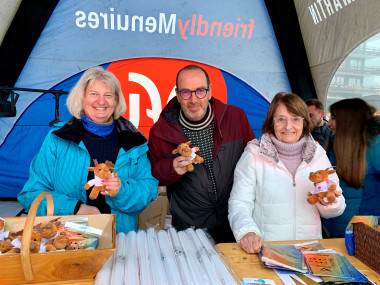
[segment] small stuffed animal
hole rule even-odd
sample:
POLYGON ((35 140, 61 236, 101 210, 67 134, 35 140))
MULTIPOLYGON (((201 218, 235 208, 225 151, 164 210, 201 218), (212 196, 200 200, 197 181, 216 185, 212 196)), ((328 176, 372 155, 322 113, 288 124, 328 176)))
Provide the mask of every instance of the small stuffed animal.
POLYGON ((12 240, 12 234, 14 234, 13 232, 9 231, 4 231, 5 225, 5 220, 0 217, 0 253, 4 254, 5 253, 15 253, 19 252, 9 241, 5 241, 8 239, 12 240))
POLYGON ((53 239, 49 240, 47 244, 46 245, 46 252, 63 251, 68 250, 72 250, 70 239, 67 237, 65 232, 62 232, 53 239))
MULTIPOLYGON (((50 240, 52 238, 57 234, 57 224, 55 223, 49 222, 45 222, 41 227, 41 234, 42 238, 50 240)), ((60 222, 58 220, 58 226, 60 222)))
MULTIPOLYGON (((31 234, 30 249, 30 253, 37 253, 40 251, 40 247, 42 239, 42 237, 40 233, 36 230, 33 230, 31 234)), ((11 243, 15 248, 21 248, 22 238, 22 236, 18 236, 18 237, 14 239, 11 243)))
POLYGON ((5 253, 5 254, 16 253, 20 253, 20 248, 14 248, 16 247, 13 248, 5 253))
POLYGON ((56 250, 72 250, 70 239, 66 236, 65 232, 61 232, 60 235, 59 235, 54 239, 52 243, 56 250))
POLYGON ((34 230, 32 232, 30 246, 30 252, 32 253, 36 253, 40 252, 41 243, 42 241, 42 237, 40 233, 38 231, 34 230))
POLYGON ((57 226, 61 223, 58 221, 54 223, 50 222, 47 222, 41 225, 41 234, 42 238, 40 252, 45 252, 56 251, 56 249, 53 244, 53 240, 58 236, 57 231, 57 226))
MULTIPOLYGON (((188 143, 181 143, 176 149, 172 151, 172 154, 176 154, 178 153, 183 156, 188 157, 189 157, 192 159, 192 163, 203 163, 204 159, 200 156, 195 153, 200 150, 198 149, 200 148, 196 147, 190 148, 189 146, 191 142, 191 141, 186 142, 188 143)), ((190 165, 185 166, 189 172, 192 172, 194 170, 194 166, 192 164, 188 164, 190 165)))
POLYGON ((12 250, 15 247, 12 244, 2 240, 0 240, 0 253, 2 253, 3 254, 8 252, 12 250))
POLYGON ((314 182, 314 187, 312 191, 308 192, 308 196, 307 200, 310 204, 314 204, 318 202, 318 197, 320 197, 329 202, 335 202, 336 200, 336 196, 334 192, 332 191, 336 190, 336 184, 330 180, 328 180, 328 175, 337 172, 334 170, 329 170, 329 168, 325 169, 327 170, 319 170, 315 172, 310 172, 309 176, 309 180, 313 182, 314 182))
POLYGON ((4 231, 5 225, 5 220, 0 217, 0 241, 3 241, 9 237, 9 231, 4 231))
POLYGON ((111 172, 115 170, 114 165, 112 162, 107 160, 105 163, 102 163, 98 164, 98 160, 94 159, 94 167, 88 167, 87 170, 89 171, 93 171, 94 173, 95 178, 87 182, 84 187, 87 191, 92 186, 94 186, 91 191, 89 197, 91 200, 95 200, 98 196, 99 192, 106 192, 112 197, 116 196, 116 191, 106 190, 102 183, 102 180, 105 179, 112 177, 117 177, 117 172, 113 173, 111 172))

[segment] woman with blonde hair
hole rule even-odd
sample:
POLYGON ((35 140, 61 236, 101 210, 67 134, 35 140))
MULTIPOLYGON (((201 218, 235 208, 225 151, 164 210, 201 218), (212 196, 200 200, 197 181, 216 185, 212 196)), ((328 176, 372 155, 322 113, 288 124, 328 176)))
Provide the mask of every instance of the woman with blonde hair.
POLYGON ((380 118, 375 116, 376 109, 368 104, 364 100, 357 98, 352 99, 345 99, 335 103, 330 106, 331 117, 328 123, 331 130, 331 135, 326 147, 330 161, 336 168, 337 173, 341 181, 341 185, 346 201, 347 207, 344 213, 340 216, 335 218, 323 220, 324 229, 327 236, 338 237, 344 237, 346 226, 354 215, 371 215, 380 216, 380 118))
MULTIPOLYGON (((229 213, 228 218, 236 240, 240 243, 242 249, 249 253, 259 253, 264 241, 315 239, 322 239, 321 222, 320 217, 335 217, 343 213, 345 206, 344 198, 341 194, 334 203, 326 202, 319 197, 317 204, 311 204, 307 201, 308 193, 315 185, 308 179, 311 172, 332 167, 325 151, 310 135, 311 126, 308 107, 300 97, 294 94, 284 93, 278 93, 272 100, 262 128, 263 135, 259 140, 255 139, 248 143, 235 169, 233 186, 229 201, 229 213)), ((340 190, 338 176, 334 174, 329 178, 336 183, 338 192, 340 190)))
MULTIPOLYGON (((136 216, 156 197, 158 182, 151 174, 151 166, 147 156, 148 147, 146 138, 126 119, 121 117, 126 110, 126 105, 118 79, 110 72, 100 67, 94 67, 85 71, 70 93, 67 100, 67 106, 70 112, 74 117, 67 122, 50 131, 45 139, 39 152, 32 162, 30 168, 30 177, 19 194, 18 199, 22 206, 28 211, 35 197, 43 191, 48 191, 52 194, 54 201, 54 215, 67 215, 80 214, 85 215, 105 213, 111 213, 116 214, 116 232, 126 232, 137 229, 137 223, 136 216), (117 175, 103 180, 99 182, 106 190, 100 193, 95 200, 90 194, 91 187, 87 192, 84 188, 86 182, 94 179, 94 173, 86 168, 109 161, 114 165, 117 175)), ((46 201, 42 201, 38 210, 38 215, 46 215, 46 201)))

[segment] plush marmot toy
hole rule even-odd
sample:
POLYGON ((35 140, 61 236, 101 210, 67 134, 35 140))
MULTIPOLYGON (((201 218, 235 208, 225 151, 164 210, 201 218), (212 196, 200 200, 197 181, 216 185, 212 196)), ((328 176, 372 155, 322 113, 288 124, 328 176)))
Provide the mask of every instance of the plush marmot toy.
MULTIPOLYGON (((192 163, 196 163, 195 164, 204 162, 204 159, 200 156, 195 153, 200 150, 198 149, 200 148, 196 147, 190 148, 190 145, 191 141, 189 141, 185 143, 181 143, 176 149, 172 151, 172 154, 179 154, 186 157, 190 157, 192 159, 192 163)), ((189 172, 191 172, 195 169, 194 168, 193 164, 188 164, 190 165, 185 166, 189 172)))
POLYGON ((5 226, 5 220, 0 217, 0 252, 1 254, 8 253, 15 253, 20 252, 8 241, 6 240, 11 239, 11 234, 12 236, 13 232, 7 231, 4 230, 5 226))
POLYGON ((71 245, 71 242, 69 238, 67 237, 65 232, 60 232, 60 234, 56 235, 56 237, 48 241, 48 242, 46 245, 46 252, 60 251, 71 250, 73 249, 71 245))
MULTIPOLYGON (((41 234, 36 230, 33 230, 31 234, 30 249, 30 253, 37 253, 41 250, 40 249, 42 238, 41 234)), ((21 236, 16 237, 11 243, 15 248, 21 248, 22 239, 23 237, 21 236)))
POLYGON ((53 241, 52 244, 55 248, 55 249, 59 251, 62 250, 72 250, 73 248, 71 245, 70 239, 67 237, 65 232, 61 232, 53 241))
POLYGON ((308 196, 307 200, 310 204, 314 204, 318 202, 318 197, 320 197, 326 201, 331 202, 336 202, 336 194, 332 191, 336 190, 336 184, 328 179, 328 175, 332 174, 336 172, 335 170, 329 170, 330 168, 325 169, 327 170, 319 170, 315 172, 311 172, 309 175, 309 180, 314 182, 314 187, 309 193, 308 191, 308 196))
POLYGON ((9 252, 13 249, 14 249, 14 246, 12 244, 2 240, 0 240, 0 253, 3 254, 9 252))
POLYGON ((91 200, 95 200, 100 192, 106 192, 112 197, 116 196, 117 192, 113 190, 106 190, 102 183, 102 180, 112 177, 117 177, 117 172, 113 173, 111 172, 115 170, 114 165, 112 162, 107 160, 105 163, 100 163, 100 165, 96 159, 94 159, 94 167, 88 167, 87 170, 89 171, 93 171, 94 173, 94 179, 92 179, 85 184, 84 188, 89 191, 90 187, 94 186, 91 191, 92 192, 88 195, 91 200))
POLYGON ((58 235, 57 230, 57 226, 61 223, 58 221, 54 223, 52 222, 47 222, 41 225, 41 237, 42 235, 41 247, 40 252, 47 252, 56 251, 56 249, 54 245, 53 246, 53 241, 58 235))
POLYGON ((9 231, 4 231, 5 225, 5 220, 0 217, 0 241, 3 241, 9 237, 9 231))

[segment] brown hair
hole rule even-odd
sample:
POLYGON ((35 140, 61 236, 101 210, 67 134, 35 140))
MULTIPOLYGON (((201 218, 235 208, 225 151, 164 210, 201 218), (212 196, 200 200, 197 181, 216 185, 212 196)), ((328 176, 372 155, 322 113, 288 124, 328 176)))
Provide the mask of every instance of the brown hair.
POLYGON ((267 115, 262 127, 262 133, 270 133, 270 134, 274 133, 274 129, 273 118, 278 106, 281 104, 284 104, 289 112, 297 116, 304 118, 303 123, 303 132, 302 136, 309 136, 311 129, 311 123, 309 115, 309 111, 307 106, 303 100, 297 95, 285 92, 281 92, 276 94, 271 103, 268 110, 267 115))
POLYGON ((336 127, 333 145, 330 139, 326 147, 328 150, 333 147, 336 159, 336 168, 338 176, 344 179, 348 185, 358 188, 362 188, 366 170, 366 154, 367 146, 371 137, 369 123, 374 118, 374 114, 376 110, 373 106, 368 105, 364 100, 357 98, 352 99, 345 99, 335 103, 330 106, 331 117, 336 120, 336 127))
POLYGON ((305 101, 306 105, 309 106, 315 106, 316 108, 317 109, 323 112, 324 112, 324 107, 322 102, 317 99, 313 98, 314 99, 309 99, 305 101))

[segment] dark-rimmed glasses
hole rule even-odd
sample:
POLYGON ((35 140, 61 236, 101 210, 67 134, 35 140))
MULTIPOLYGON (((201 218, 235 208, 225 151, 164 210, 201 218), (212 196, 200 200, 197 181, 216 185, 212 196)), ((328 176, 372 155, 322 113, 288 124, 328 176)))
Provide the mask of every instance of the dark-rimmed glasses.
POLYGON ((201 88, 194 91, 188 90, 179 90, 177 91, 180 96, 184 99, 187 100, 191 98, 193 93, 195 93, 195 96, 199 99, 203 99, 206 95, 209 89, 203 88, 201 88))

